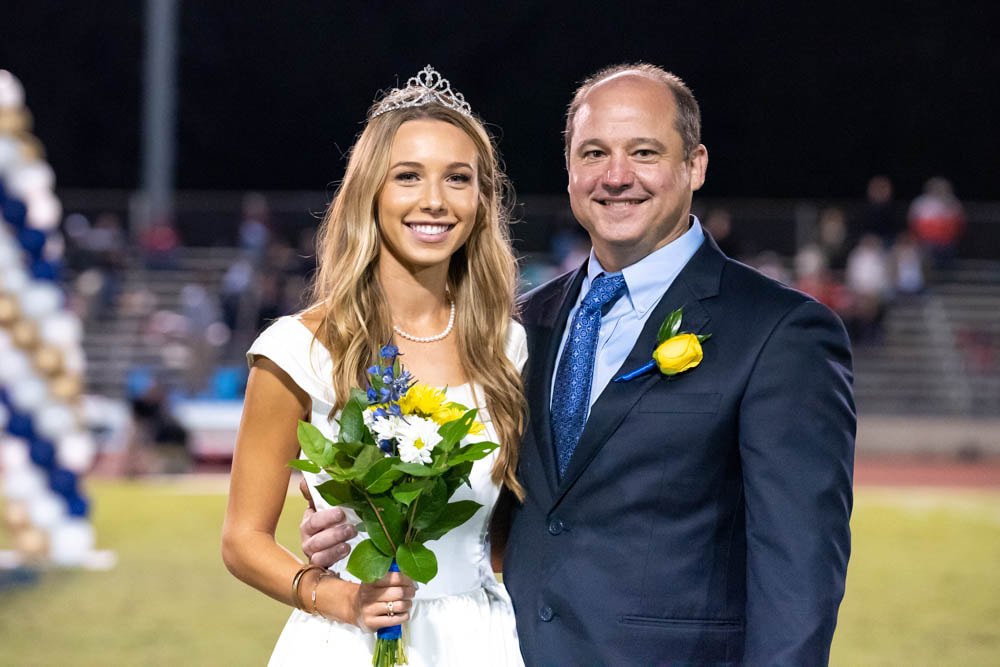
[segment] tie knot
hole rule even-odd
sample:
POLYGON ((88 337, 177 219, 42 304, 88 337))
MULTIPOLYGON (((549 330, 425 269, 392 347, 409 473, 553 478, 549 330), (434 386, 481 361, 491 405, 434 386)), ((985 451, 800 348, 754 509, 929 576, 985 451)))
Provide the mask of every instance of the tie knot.
POLYGON ((625 292, 625 280, 622 274, 610 275, 602 273, 593 281, 589 290, 581 303, 581 307, 590 310, 600 310, 607 304, 612 302, 625 292))

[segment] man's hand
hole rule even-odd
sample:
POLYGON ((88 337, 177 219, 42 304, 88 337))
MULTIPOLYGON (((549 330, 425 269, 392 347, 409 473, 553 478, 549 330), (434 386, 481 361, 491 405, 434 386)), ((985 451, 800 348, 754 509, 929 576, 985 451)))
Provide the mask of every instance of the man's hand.
POLYGON ((351 547, 346 542, 357 535, 357 529, 348 522, 345 513, 339 508, 333 508, 320 511, 316 511, 309 493, 307 484, 302 480, 300 490, 309 502, 309 506, 305 511, 300 526, 300 537, 302 541, 302 550, 311 563, 327 568, 348 555, 351 547))

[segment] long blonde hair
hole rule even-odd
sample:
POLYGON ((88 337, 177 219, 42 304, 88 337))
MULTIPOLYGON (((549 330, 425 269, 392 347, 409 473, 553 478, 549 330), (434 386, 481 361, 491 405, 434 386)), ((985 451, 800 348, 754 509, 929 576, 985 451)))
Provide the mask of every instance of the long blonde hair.
POLYGON ((399 127, 409 120, 432 119, 449 123, 464 131, 476 146, 480 200, 474 225, 466 244, 452 256, 447 280, 456 305, 456 328, 461 365, 468 380, 483 387, 485 403, 502 447, 491 475, 496 483, 506 485, 522 500, 524 491, 515 476, 525 415, 521 375, 506 355, 506 343, 515 309, 516 267, 509 239, 509 182, 500 167, 493 142, 479 121, 433 102, 423 106, 390 111, 371 118, 352 149, 343 180, 317 231, 318 269, 312 286, 309 310, 321 316, 315 338, 330 350, 333 361, 333 386, 337 401, 334 410, 342 408, 352 387, 362 383, 376 353, 392 336, 392 320, 377 273, 381 241, 376 221, 377 202, 388 171, 391 146, 399 127))

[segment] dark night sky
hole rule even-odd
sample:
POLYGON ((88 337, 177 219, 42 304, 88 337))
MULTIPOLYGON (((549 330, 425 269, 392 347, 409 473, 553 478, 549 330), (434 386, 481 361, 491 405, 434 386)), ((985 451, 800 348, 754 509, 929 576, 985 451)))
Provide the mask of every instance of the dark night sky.
MULTIPOLYGON (((770 3, 650 2, 602 3, 581 11, 579 2, 498 4, 490 9, 453 2, 188 2, 181 6, 180 35, 177 185, 186 189, 321 189, 342 174, 343 158, 376 91, 406 79, 428 62, 440 69, 499 133, 508 170, 521 194, 558 193, 565 188, 561 151, 562 112, 577 81, 605 64, 641 59, 668 67, 686 79, 701 102, 711 163, 705 194, 711 196, 824 197, 859 196, 869 175, 884 171, 897 181, 900 196, 911 196, 928 175, 948 175, 964 199, 999 199, 1000 54, 991 42, 1000 14, 992 3, 954 2, 846 3, 770 3)), ((1 12, 9 18, 0 30, 0 63, 23 80, 36 128, 62 187, 136 187, 139 167, 143 2, 119 0, 79 3, 33 0, 1 12)))

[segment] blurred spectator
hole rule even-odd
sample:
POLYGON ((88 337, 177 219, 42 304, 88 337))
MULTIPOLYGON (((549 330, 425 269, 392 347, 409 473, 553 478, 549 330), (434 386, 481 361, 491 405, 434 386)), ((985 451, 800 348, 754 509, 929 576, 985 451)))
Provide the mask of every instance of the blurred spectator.
POLYGON ((270 209, 266 198, 258 193, 247 193, 244 197, 242 203, 242 219, 238 230, 239 244, 241 248, 255 265, 261 261, 268 246, 271 237, 270 222, 270 209))
POLYGON ((771 251, 763 251, 756 256, 751 263, 752 266, 765 275, 786 285, 790 285, 794 282, 792 277, 778 253, 771 251))
POLYGON ((186 284, 181 290, 181 313, 185 318, 187 344, 189 348, 189 363, 186 370, 186 390, 191 395, 197 395, 206 389, 211 374, 218 361, 220 345, 228 341, 228 335, 220 334, 222 315, 217 293, 214 289, 210 290, 207 286, 212 280, 211 276, 201 275, 197 281, 186 284))
POLYGON ((740 259, 744 258, 744 249, 737 235, 733 230, 730 212, 722 207, 710 210, 705 219, 705 228, 722 251, 731 258, 740 259))
POLYGON ((922 292, 925 286, 925 282, 922 253, 913 236, 908 232, 904 231, 899 233, 890 251, 890 263, 893 280, 893 287, 896 293, 904 295, 915 294, 922 292))
POLYGON ((817 244, 809 244, 798 251, 794 261, 796 274, 795 287, 813 297, 833 310, 846 320, 849 316, 851 305, 850 294, 846 288, 829 269, 826 255, 817 244))
POLYGON ((167 270, 176 268, 178 247, 180 243, 180 239, 174 227, 167 219, 156 219, 151 222, 150 226, 141 233, 138 241, 145 265, 148 269, 161 270, 167 270))
POLYGON ((818 223, 818 244, 826 259, 828 268, 834 271, 842 271, 846 266, 847 256, 850 250, 849 240, 845 214, 839 207, 828 207, 820 212, 818 223))
POLYGON ((881 238, 886 247, 891 245, 902 228, 899 212, 893 198, 893 186, 891 180, 885 175, 875 175, 868 181, 866 196, 866 203, 861 216, 860 227, 864 233, 874 234, 881 238))
POLYGON ((923 193, 914 200, 909 207, 908 218, 909 227, 917 240, 927 253, 935 268, 946 268, 955 257, 956 247, 965 229, 965 214, 961 204, 954 194, 950 182, 943 178, 931 178, 925 184, 923 193))
POLYGON ((112 312, 121 289, 121 275, 126 265, 126 242, 121 218, 115 213, 106 212, 97 216, 93 226, 85 238, 93 268, 100 273, 101 287, 98 293, 98 316, 105 317, 112 312))
POLYGON ((189 437, 186 430, 173 416, 169 408, 166 391, 162 383, 147 371, 136 369, 130 378, 130 398, 134 423, 134 430, 125 464, 125 473, 130 476, 152 472, 185 472, 190 464, 187 447, 189 437))
POLYGON ((891 284, 889 267, 881 239, 876 234, 865 234, 848 256, 845 278, 847 286, 853 297, 852 315, 850 324, 853 330, 853 340, 858 343, 879 340, 881 332, 881 323, 887 300, 891 293, 891 284))

